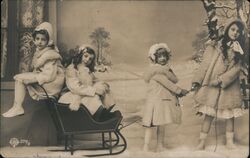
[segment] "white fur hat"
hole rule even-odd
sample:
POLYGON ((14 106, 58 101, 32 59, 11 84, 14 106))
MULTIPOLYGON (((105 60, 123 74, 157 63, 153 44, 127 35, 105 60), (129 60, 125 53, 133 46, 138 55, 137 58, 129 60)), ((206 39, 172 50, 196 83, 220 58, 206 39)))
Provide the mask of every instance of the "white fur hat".
POLYGON ((158 43, 153 45, 152 45, 149 50, 148 55, 154 62, 155 60, 155 54, 158 49, 162 48, 166 49, 167 52, 171 52, 171 51, 167 45, 166 43, 158 43))
POLYGON ((47 22, 44 22, 42 23, 35 28, 35 31, 44 30, 46 30, 48 32, 49 38, 48 46, 52 45, 53 44, 54 44, 52 37, 53 39, 53 32, 52 25, 51 24, 47 22))

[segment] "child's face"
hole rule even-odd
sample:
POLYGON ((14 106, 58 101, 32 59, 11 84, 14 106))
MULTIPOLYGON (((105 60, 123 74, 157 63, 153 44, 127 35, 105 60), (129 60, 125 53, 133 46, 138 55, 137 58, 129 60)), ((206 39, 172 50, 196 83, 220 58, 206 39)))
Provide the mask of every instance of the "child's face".
POLYGON ((239 37, 240 33, 239 27, 235 24, 234 24, 231 26, 230 27, 228 31, 228 35, 231 40, 235 40, 239 37))
POLYGON ((37 49, 39 50, 43 50, 47 45, 48 44, 48 40, 44 34, 36 34, 34 41, 34 45, 35 44, 37 49))
POLYGON ((166 53, 167 52, 159 51, 156 53, 156 63, 162 65, 166 65, 168 61, 168 57, 166 53))
POLYGON ((94 58, 94 55, 92 54, 87 53, 89 52, 84 52, 83 56, 82 57, 82 63, 83 63, 87 66, 91 64, 94 58))

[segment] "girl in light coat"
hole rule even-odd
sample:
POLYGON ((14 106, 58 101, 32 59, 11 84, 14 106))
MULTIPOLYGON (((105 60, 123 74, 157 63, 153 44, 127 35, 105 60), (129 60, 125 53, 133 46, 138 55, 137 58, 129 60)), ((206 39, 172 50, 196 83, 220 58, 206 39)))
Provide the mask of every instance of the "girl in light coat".
POLYGON ((212 45, 213 44, 208 45, 206 49, 204 54, 203 61, 200 67, 194 76, 193 81, 192 89, 196 90, 194 97, 195 102, 198 113, 205 115, 201 130, 200 137, 200 142, 196 149, 200 150, 205 148, 205 140, 210 129, 211 124, 214 118, 226 119, 226 146, 231 149, 236 147, 233 142, 234 128, 234 118, 242 115, 244 111, 241 107, 242 105, 242 101, 240 89, 240 73, 241 69, 244 59, 244 50, 243 52, 244 44, 244 24, 239 20, 234 20, 229 23, 225 28, 224 36, 221 41, 216 44, 212 45))
POLYGON ((152 127, 157 127, 157 151, 161 151, 164 149, 163 145, 164 141, 165 125, 173 123, 179 124, 181 121, 181 109, 180 109, 177 96, 181 97, 187 94, 189 91, 182 89, 176 85, 178 79, 170 68, 167 63, 168 63, 170 56, 170 50, 166 44, 162 43, 158 44, 152 45, 149 51, 149 58, 153 61, 149 68, 144 75, 145 82, 147 83, 147 96, 146 103, 144 111, 143 120, 143 125, 145 128, 145 140, 143 150, 148 152, 152 131, 152 127))
POLYGON ((82 45, 79 50, 78 54, 73 58, 72 62, 66 69, 66 85, 70 91, 66 93, 60 97, 59 102, 69 104, 69 108, 74 111, 79 109, 81 104, 87 107, 87 108, 97 121, 103 121, 109 118, 103 118, 111 114, 109 112, 114 105, 115 104, 108 84, 97 80, 93 74, 95 65, 95 53, 93 49, 88 46, 82 45))
POLYGON ((15 81, 15 91, 14 102, 13 107, 3 114, 4 117, 12 117, 24 114, 24 110, 22 105, 24 100, 27 89, 31 97, 36 100, 44 99, 45 95, 42 89, 37 84, 42 85, 48 93, 49 95, 54 96, 58 95, 61 90, 64 83, 64 70, 61 64, 61 57, 59 53, 54 49, 55 47, 52 38, 52 32, 53 34, 51 23, 45 22, 36 27, 33 34, 34 43, 36 47, 36 51, 33 57, 31 66, 33 70, 32 72, 27 72, 15 75, 14 77, 15 81))

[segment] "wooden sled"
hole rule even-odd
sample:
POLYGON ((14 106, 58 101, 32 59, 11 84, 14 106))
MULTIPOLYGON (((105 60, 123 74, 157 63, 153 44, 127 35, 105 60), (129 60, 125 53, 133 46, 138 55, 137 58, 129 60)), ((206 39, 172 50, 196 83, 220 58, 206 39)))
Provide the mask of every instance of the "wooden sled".
POLYGON ((122 128, 121 122, 123 118, 120 111, 115 111, 114 116, 106 121, 102 122, 98 122, 94 120, 91 114, 87 108, 83 105, 81 105, 78 111, 71 111, 68 104, 58 103, 56 98, 49 96, 44 88, 41 86, 45 93, 47 99, 45 100, 52 118, 57 130, 59 137, 63 138, 64 142, 64 149, 58 150, 49 150, 52 151, 70 151, 72 156, 76 150, 106 150, 107 152, 101 154, 85 155, 84 156, 94 157, 95 156, 115 155, 119 154, 125 151, 127 147, 127 143, 125 137, 119 132, 122 128), (99 147, 89 148, 78 147, 74 145, 74 138, 76 135, 93 134, 96 133, 101 133, 101 144, 99 147), (108 134, 108 138, 105 137, 105 134, 108 134), (116 137, 113 140, 112 135, 116 137))

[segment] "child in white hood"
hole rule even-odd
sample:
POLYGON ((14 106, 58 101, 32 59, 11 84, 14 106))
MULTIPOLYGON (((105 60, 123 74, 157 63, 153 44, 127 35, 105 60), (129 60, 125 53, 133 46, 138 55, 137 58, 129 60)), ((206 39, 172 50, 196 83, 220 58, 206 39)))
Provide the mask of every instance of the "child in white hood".
POLYGON ((181 97, 187 94, 188 92, 187 90, 179 88, 176 84, 178 80, 176 76, 167 64, 171 56, 169 47, 164 43, 158 43, 160 44, 155 44, 150 48, 149 53, 149 58, 151 59, 152 63, 147 71, 144 76, 145 81, 148 87, 147 92, 146 102, 143 119, 143 126, 147 128, 145 128, 145 137, 143 150, 148 152, 149 148, 149 144, 151 137, 152 131, 152 127, 157 127, 157 151, 161 151, 164 150, 164 143, 165 125, 173 123, 179 124, 181 121, 181 110, 178 101, 177 97, 181 97))
POLYGON ((15 81, 15 87, 14 100, 13 107, 3 114, 4 117, 12 117, 24 114, 24 110, 22 105, 24 100, 27 89, 31 97, 36 100, 44 99, 45 95, 42 89, 38 85, 42 85, 48 93, 49 95, 54 96, 58 95, 62 88, 64 83, 64 70, 61 64, 61 58, 60 54, 56 50, 52 38, 52 26, 49 22, 44 22, 37 26, 32 35, 34 40, 34 43, 36 47, 36 52, 34 53, 31 66, 33 70, 32 72, 27 72, 15 75, 14 77, 15 81))

